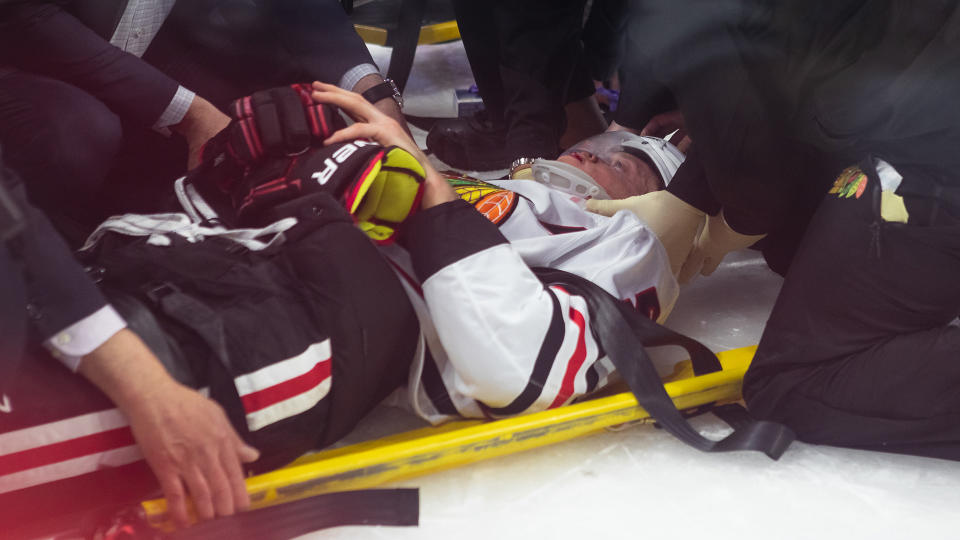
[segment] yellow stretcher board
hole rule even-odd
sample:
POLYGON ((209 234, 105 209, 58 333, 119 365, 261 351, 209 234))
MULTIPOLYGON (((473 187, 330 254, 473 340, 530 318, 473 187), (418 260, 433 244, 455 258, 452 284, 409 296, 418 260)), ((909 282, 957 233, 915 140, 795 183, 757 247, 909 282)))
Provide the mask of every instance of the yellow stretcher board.
MULTIPOLYGON (((445 21, 445 22, 423 25, 421 28, 418 39, 418 45, 424 45, 442 43, 455 40, 460 39, 460 34, 456 21, 445 21)), ((366 25, 356 24, 354 26, 355 30, 360 36, 365 43, 385 46, 388 41, 388 30, 380 27, 366 25)))
MULTIPOLYGON (((253 510, 327 492, 363 489, 568 440, 623 423, 649 420, 649 414, 638 405, 632 394, 625 392, 537 413, 493 421, 471 420, 424 428, 380 439, 310 454, 279 470, 248 478, 246 482, 253 510)), ((678 409, 687 409, 714 402, 732 402, 740 399, 742 380, 757 346, 717 353, 724 370, 700 376, 693 376, 689 361, 679 364, 673 374, 666 378, 665 387, 678 409)), ((165 499, 156 499, 141 503, 151 525, 169 530, 165 499)))

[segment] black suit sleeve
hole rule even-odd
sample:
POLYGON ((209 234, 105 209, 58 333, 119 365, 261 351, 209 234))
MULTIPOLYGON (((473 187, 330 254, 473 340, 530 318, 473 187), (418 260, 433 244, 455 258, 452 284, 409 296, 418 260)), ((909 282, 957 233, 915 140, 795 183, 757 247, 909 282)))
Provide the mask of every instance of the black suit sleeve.
MULTIPOLYGON (((221 0, 182 0, 176 4, 156 42, 157 51, 166 49, 164 56, 180 56, 185 51, 196 56, 189 59, 229 80, 234 84, 252 82, 246 93, 271 86, 318 80, 336 85, 348 70, 360 64, 373 63, 372 57, 337 0, 251 0, 243 2, 225 2, 221 0)), ((171 63, 170 69, 176 74, 185 69, 181 61, 171 63)), ((214 96, 214 102, 220 101, 226 96, 214 96)))
POLYGON ((333 84, 338 84, 343 75, 355 66, 366 63, 374 64, 372 57, 338 1, 334 0, 272 0, 264 3, 272 16, 278 41, 293 63, 293 71, 305 81, 319 80, 333 84))
POLYGON ((3 310, 17 311, 27 314, 27 306, 23 303, 24 299, 30 304, 31 323, 38 332, 38 336, 43 342, 65 328, 92 314, 107 304, 99 290, 89 278, 64 241, 54 229, 44 214, 29 204, 22 183, 17 175, 0 164, 0 182, 24 216, 24 227, 16 237, 8 242, 3 263, 6 267, 5 274, 0 278, 6 281, 5 286, 19 290, 15 297, 21 297, 18 305, 6 305, 3 310))
POLYGON ((83 89, 99 99, 118 115, 127 120, 148 127, 152 126, 170 103, 178 88, 178 83, 142 60, 115 47, 94 32, 55 2, 19 2, 10 4, 0 4, 0 64, 63 81, 83 89))

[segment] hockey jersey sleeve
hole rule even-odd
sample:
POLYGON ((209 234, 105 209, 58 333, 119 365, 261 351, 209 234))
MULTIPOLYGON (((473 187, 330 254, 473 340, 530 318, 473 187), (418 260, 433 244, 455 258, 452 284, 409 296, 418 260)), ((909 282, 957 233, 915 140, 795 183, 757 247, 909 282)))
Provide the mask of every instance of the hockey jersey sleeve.
POLYGON ((425 414, 431 420, 442 420, 442 414, 493 417, 537 411, 560 406, 602 385, 611 369, 590 329, 590 315, 584 299, 558 287, 545 287, 497 227, 464 201, 453 201, 418 214, 407 227, 406 242, 442 350, 429 359, 424 378, 430 378, 429 370, 436 369, 431 401, 447 403, 451 408, 436 407, 441 417, 425 414), (438 398, 438 390, 446 393, 438 398))

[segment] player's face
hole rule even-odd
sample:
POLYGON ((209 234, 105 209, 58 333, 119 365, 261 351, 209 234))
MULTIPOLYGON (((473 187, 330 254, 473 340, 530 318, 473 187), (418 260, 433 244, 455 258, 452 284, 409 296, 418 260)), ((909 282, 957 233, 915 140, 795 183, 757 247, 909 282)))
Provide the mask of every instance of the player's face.
POLYGON ((593 178, 596 183, 602 187, 612 199, 619 199, 637 195, 641 195, 659 189, 660 179, 656 171, 643 160, 635 156, 622 152, 613 152, 606 161, 600 159, 594 154, 585 150, 577 150, 571 153, 560 156, 558 161, 566 163, 578 168, 593 178))

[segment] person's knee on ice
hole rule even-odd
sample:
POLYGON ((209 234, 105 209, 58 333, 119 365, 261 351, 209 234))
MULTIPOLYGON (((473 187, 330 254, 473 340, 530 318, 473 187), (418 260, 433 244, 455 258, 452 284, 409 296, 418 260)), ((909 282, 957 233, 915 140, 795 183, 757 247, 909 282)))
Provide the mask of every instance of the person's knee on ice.
POLYGON ((22 176, 31 199, 41 206, 59 205, 100 189, 121 147, 123 134, 120 119, 103 103, 89 94, 61 83, 37 78, 44 84, 39 90, 55 97, 54 102, 42 108, 28 100, 18 99, 14 94, 11 102, 5 104, 5 128, 3 132, 5 147, 4 158, 7 164, 22 176))
POLYGON ((77 103, 75 107, 64 108, 56 119, 50 119, 49 126, 51 137, 37 142, 49 148, 44 166, 48 170, 43 176, 50 184, 42 186, 43 198, 52 200, 58 203, 75 199, 79 196, 85 196, 101 188, 122 145, 122 130, 120 119, 103 104, 94 98, 87 96, 86 103, 77 103))

